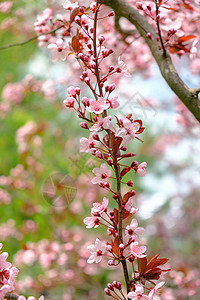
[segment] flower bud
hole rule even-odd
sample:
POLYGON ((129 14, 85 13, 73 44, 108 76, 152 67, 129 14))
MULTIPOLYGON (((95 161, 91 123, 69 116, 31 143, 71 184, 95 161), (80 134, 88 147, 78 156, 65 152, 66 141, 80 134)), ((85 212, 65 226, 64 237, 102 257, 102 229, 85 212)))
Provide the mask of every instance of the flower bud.
POLYGON ((95 156, 98 158, 102 159, 102 155, 101 151, 96 151, 95 156))
POLYGON ((122 146, 120 149, 120 150, 125 151, 127 151, 127 147, 126 146, 122 146))
POLYGON ((104 291, 106 295, 111 296, 112 296, 110 290, 107 288, 105 288, 104 291))
POLYGON ((133 181, 129 180, 127 183, 127 187, 128 186, 132 187, 134 185, 133 181))
POLYGON ((111 266, 115 265, 114 260, 109 260, 108 263, 109 266, 111 266))
POLYGON ((84 106, 89 106, 89 99, 87 97, 83 97, 81 101, 82 102, 84 106))
POLYGON ((124 244, 121 243, 119 246, 120 251, 121 250, 124 250, 125 248, 124 244))
POLYGON ((111 245, 107 245, 106 248, 107 251, 110 252, 112 251, 112 246, 111 245))
POLYGON ((100 140, 98 134, 96 133, 92 133, 92 138, 97 141, 99 141, 100 140))
POLYGON ((146 36, 148 39, 152 39, 152 36, 150 32, 149 31, 146 35, 146 36))
POLYGON ((112 10, 108 15, 108 17, 114 16, 115 14, 114 10, 113 12, 112 10))
POLYGON ((107 286, 107 288, 111 290, 112 291, 114 291, 114 289, 111 283, 108 283, 107 286))
POLYGON ((110 66, 108 71, 109 73, 113 71, 114 71, 115 67, 114 66, 110 66))
POLYGON ((86 122, 81 122, 80 125, 81 128, 85 129, 89 129, 89 128, 86 122))

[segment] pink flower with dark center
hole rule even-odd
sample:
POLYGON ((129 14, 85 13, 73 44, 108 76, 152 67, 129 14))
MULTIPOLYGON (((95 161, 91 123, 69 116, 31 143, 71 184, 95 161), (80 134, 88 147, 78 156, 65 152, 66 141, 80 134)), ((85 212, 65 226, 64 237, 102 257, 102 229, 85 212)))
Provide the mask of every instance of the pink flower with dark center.
POLYGON ((140 122, 136 122, 132 123, 129 119, 125 118, 121 118, 121 119, 123 123, 124 127, 121 127, 117 129, 115 135, 123 138, 123 140, 124 144, 128 144, 130 141, 134 139, 137 133, 141 126, 139 123, 140 122))
POLYGON ((98 184, 102 182, 104 183, 107 182, 107 178, 109 178, 110 177, 112 173, 111 170, 107 169, 107 168, 106 164, 101 164, 100 168, 94 168, 93 171, 93 173, 97 176, 95 177, 90 181, 94 184, 98 184))
POLYGON ((126 226, 126 233, 131 236, 136 235, 145 233, 144 232, 144 228, 140 227, 138 227, 138 223, 136 219, 133 219, 130 224, 131 225, 126 226))
POLYGON ((101 203, 96 202, 94 203, 93 204, 93 208, 91 208, 91 213, 93 216, 97 216, 101 214, 106 211, 109 201, 106 197, 104 197, 101 203))
POLYGON ((144 293, 144 290, 142 284, 138 284, 134 287, 136 288, 135 291, 136 292, 129 292, 128 295, 127 295, 129 299, 136 300, 149 300, 150 298, 146 295, 142 294, 144 293))
POLYGON ((147 255, 143 254, 146 250, 146 246, 138 246, 138 242, 133 242, 132 244, 131 242, 130 249, 130 254, 134 255, 136 257, 140 258, 147 257, 145 256, 147 255))
POLYGON ((84 137, 83 136, 80 140, 80 152, 84 152, 89 153, 91 152, 91 149, 95 149, 95 143, 92 137, 92 134, 90 134, 89 139, 84 137))
POLYGON ((99 226, 100 222, 100 218, 92 216, 90 217, 88 217, 84 218, 83 222, 87 225, 86 228, 94 228, 92 227, 97 228, 99 226))
POLYGON ((112 117, 110 116, 108 116, 103 119, 101 118, 98 118, 97 122, 90 128, 90 131, 94 131, 97 132, 101 130, 103 126, 104 129, 110 129, 110 131, 113 127, 112 120, 111 122, 112 117))
POLYGON ((138 175, 142 177, 145 176, 146 172, 145 167, 148 165, 146 164, 148 163, 144 162, 142 163, 138 166, 137 171, 136 171, 138 175))
POLYGON ((134 199, 132 196, 125 205, 125 209, 131 213, 129 214, 135 214, 138 210, 134 205, 134 199))
POLYGON ((95 242, 96 243, 88 246, 88 250, 89 250, 91 254, 87 261, 90 264, 94 262, 98 263, 102 260, 102 256, 106 251, 106 246, 101 244, 103 243, 97 238, 95 242))
POLYGON ((49 44, 47 48, 50 49, 51 53, 51 60, 54 62, 60 59, 63 61, 67 60, 66 59, 67 52, 66 50, 66 46, 64 46, 64 41, 61 39, 57 39, 56 43, 49 44))
POLYGON ((103 97, 99 97, 101 98, 97 98, 99 99, 97 100, 90 99, 89 104, 91 105, 88 107, 86 107, 86 110, 90 112, 92 112, 96 114, 101 114, 102 112, 110 107, 110 103, 106 103, 106 101, 103 97))

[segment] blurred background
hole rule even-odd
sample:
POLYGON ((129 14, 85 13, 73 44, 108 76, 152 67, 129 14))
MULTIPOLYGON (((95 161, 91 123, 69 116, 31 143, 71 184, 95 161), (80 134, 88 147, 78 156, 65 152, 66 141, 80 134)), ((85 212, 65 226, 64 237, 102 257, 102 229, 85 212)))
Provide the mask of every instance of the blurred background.
MULTIPOLYGON (((72 57, 67 63, 60 62, 52 63, 46 48, 38 48, 37 42, 33 41, 17 47, 10 47, 0 51, 0 213, 0 240, 3 244, 3 251, 9 252, 9 259, 20 271, 17 282, 17 290, 20 294, 37 296, 43 294, 47 300, 98 299, 105 298, 103 290, 108 281, 121 280, 121 270, 114 271, 103 262, 99 265, 90 265, 86 263, 88 256, 87 245, 93 243, 96 237, 106 236, 104 229, 86 229, 82 219, 89 215, 90 207, 94 201, 101 200, 106 193, 90 183, 93 168, 101 163, 88 155, 79 153, 79 139, 88 133, 80 128, 78 119, 74 112, 66 110, 62 103, 67 95, 66 89, 71 85, 79 85, 79 81, 75 82, 72 73, 77 72, 77 66, 72 57)), ((136 205, 139 209, 138 218, 139 226, 144 226, 147 230, 141 242, 148 245, 148 256, 159 253, 161 257, 168 257, 171 270, 165 279, 167 284, 162 299, 191 299, 198 300, 200 296, 200 267, 199 263, 200 251, 200 202, 199 198, 200 168, 200 130, 198 124, 169 89, 161 77, 157 66, 153 63, 148 69, 148 75, 139 69, 129 78, 120 79, 117 91, 121 106, 115 114, 122 115, 132 113, 135 119, 142 119, 146 128, 142 136, 143 143, 135 140, 130 146, 130 151, 136 153, 137 162, 146 161, 148 165, 146 177, 140 179, 133 174, 134 187, 137 192, 136 205)), ((11 2, 6 8, 0 5, 0 46, 24 41, 35 35, 33 27, 37 14, 50 5, 56 6, 56 1, 19 0, 11 2)), ((174 58, 182 76, 192 88, 200 84, 199 76, 189 73, 187 60, 174 58)))

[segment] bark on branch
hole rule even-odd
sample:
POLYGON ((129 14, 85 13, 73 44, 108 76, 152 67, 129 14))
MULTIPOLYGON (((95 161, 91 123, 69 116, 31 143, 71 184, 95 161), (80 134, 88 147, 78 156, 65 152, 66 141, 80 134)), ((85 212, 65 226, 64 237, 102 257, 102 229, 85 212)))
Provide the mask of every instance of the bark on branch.
POLYGON ((169 86, 183 103, 200 123, 200 101, 198 95, 200 92, 199 88, 195 89, 190 89, 182 80, 178 74, 172 62, 170 55, 167 52, 165 56, 162 50, 159 50, 159 45, 156 40, 157 34, 153 28, 148 22, 144 16, 142 15, 135 9, 126 3, 122 0, 104 0, 104 4, 111 7, 115 12, 118 17, 123 17, 130 21, 137 29, 140 34, 145 40, 157 64, 164 79, 165 79, 169 86), (148 39, 145 35, 150 31, 153 40, 148 39))

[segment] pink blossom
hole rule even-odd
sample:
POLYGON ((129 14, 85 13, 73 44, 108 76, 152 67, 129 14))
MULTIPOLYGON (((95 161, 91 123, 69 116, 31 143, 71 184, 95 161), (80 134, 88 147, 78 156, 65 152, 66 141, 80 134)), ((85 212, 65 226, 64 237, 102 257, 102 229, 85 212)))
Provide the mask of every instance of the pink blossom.
POLYGON ((144 228, 140 227, 138 227, 138 223, 136 219, 132 219, 131 223, 129 224, 131 225, 126 226, 126 228, 127 234, 131 236, 135 234, 143 234, 144 232, 144 228))
POLYGON ((101 164, 100 168, 94 168, 93 171, 93 173, 97 176, 95 177, 90 181, 94 184, 99 184, 101 182, 107 182, 107 178, 109 178, 110 177, 112 173, 111 170, 107 169, 107 168, 106 164, 101 164))
POLYGON ((110 116, 108 116, 103 119, 101 118, 98 118, 97 122, 90 128, 90 131, 94 131, 97 132, 101 130, 103 126, 104 129, 110 129, 110 131, 113 127, 112 120, 111 122, 112 117, 110 116))
POLYGON ((106 101, 103 97, 99 97, 101 98, 97 98, 99 99, 97 100, 90 99, 89 104, 91 105, 88 107, 86 107, 86 110, 90 112, 96 113, 97 114, 101 114, 102 112, 110 107, 110 103, 106 103, 106 101))
POLYGON ((41 15, 37 15, 37 20, 34 24, 34 26, 37 26, 44 25, 47 21, 52 19, 52 10, 50 8, 46 8, 41 15))
POLYGON ((67 97, 63 102, 64 105, 69 108, 73 108, 74 106, 74 102, 75 102, 74 98, 70 96, 71 97, 67 97))
POLYGON ((89 139, 84 137, 83 136, 80 140, 80 152, 83 152, 90 153, 91 149, 93 149, 95 146, 94 139, 93 141, 92 134, 90 134, 89 139))
POLYGON ((69 86, 71 87, 67 88, 67 91, 68 95, 73 97, 76 96, 76 90, 74 86, 69 86))
POLYGON ((150 293, 148 295, 150 300, 158 300, 161 298, 156 294, 158 293, 158 289, 164 285, 166 283, 163 281, 159 283, 150 291, 150 293))
POLYGON ((97 228, 99 226, 100 222, 100 218, 93 216, 89 217, 84 218, 83 222, 87 225, 86 228, 94 228, 92 227, 97 228))
POLYGON ((108 100, 110 103, 110 108, 115 109, 117 109, 119 106, 120 105, 118 101, 117 102, 118 96, 116 95, 114 96, 112 96, 108 98, 108 100))
POLYGON ((137 284, 135 287, 135 289, 136 287, 135 292, 129 292, 127 296, 128 296, 128 298, 135 300, 149 300, 150 298, 148 296, 143 294, 144 292, 143 285, 141 284, 137 284))
POLYGON ((119 56, 118 60, 118 64, 120 68, 122 73, 123 73, 123 75, 127 77, 131 77, 131 75, 128 69, 128 68, 124 62, 124 60, 123 62, 119 56))
POLYGON ((96 2, 92 2, 90 5, 90 10, 93 12, 95 12, 96 6, 96 2))
POLYGON ((57 39, 56 43, 49 44, 47 48, 50 49, 51 53, 51 60, 54 62, 60 59, 63 61, 67 60, 66 59, 66 53, 67 55, 66 47, 64 45, 64 41, 61 39, 57 39))
POLYGON ((132 196, 125 205, 125 209, 131 213, 129 214, 135 214, 138 210, 134 205, 134 199, 132 196))
POLYGON ((91 254, 87 261, 90 264, 94 262, 98 263, 102 260, 102 256, 106 251, 106 246, 101 244, 103 243, 97 238, 95 242, 96 243, 88 246, 88 250, 89 250, 91 254))
POLYGON ((148 165, 146 164, 148 163, 144 162, 140 164, 137 169, 137 174, 142 177, 145 176, 146 172, 145 167, 148 165))
POLYGON ((137 133, 141 126, 139 123, 140 122, 134 122, 132 123, 129 119, 125 118, 121 118, 121 119, 123 123, 124 127, 121 127, 116 130, 116 134, 115 135, 123 138, 123 140, 124 144, 128 144, 130 141, 134 139, 137 133))
POLYGON ((62 5, 64 9, 68 10, 72 10, 77 7, 78 7, 78 2, 72 3, 71 1, 67 0, 62 4, 62 5))
POLYGON ((4 13, 8 13, 9 12, 11 7, 12 7, 13 4, 12 1, 2 1, 4 2, 0 3, 0 12, 4 13))
POLYGON ((101 214, 105 211, 106 211, 107 205, 108 207, 109 200, 105 197, 104 197, 101 203, 97 202, 93 203, 93 208, 91 209, 91 213, 93 216, 101 214))
POLYGON ((130 249, 130 253, 136 257, 141 258, 145 257, 147 256, 143 254, 146 250, 146 246, 138 246, 138 242, 133 242, 132 244, 131 242, 130 249))

